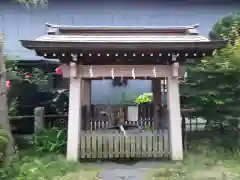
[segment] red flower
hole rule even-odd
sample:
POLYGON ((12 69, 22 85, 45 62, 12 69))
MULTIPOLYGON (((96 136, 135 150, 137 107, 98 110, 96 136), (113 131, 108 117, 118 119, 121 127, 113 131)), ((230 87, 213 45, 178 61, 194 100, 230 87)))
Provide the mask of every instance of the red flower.
POLYGON ((8 79, 5 83, 6 88, 9 89, 10 87, 10 81, 8 79))
POLYGON ((62 75, 63 73, 60 67, 57 67, 55 70, 56 74, 58 75, 62 75))
POLYGON ((23 76, 27 79, 31 78, 33 76, 30 74, 26 74, 23 76))

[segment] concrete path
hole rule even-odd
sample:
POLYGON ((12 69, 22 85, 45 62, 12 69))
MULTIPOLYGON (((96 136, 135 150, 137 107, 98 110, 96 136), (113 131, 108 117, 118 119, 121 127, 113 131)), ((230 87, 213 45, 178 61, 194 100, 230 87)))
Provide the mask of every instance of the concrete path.
POLYGON ((84 166, 90 168, 98 168, 102 170, 98 173, 98 178, 102 180, 144 180, 148 172, 148 169, 151 168, 158 167, 164 164, 168 164, 170 162, 156 161, 139 161, 132 164, 122 164, 111 162, 88 163, 84 163, 84 166))
POLYGON ((103 171, 99 172, 98 177, 99 178, 102 180, 144 180, 144 178, 147 174, 147 169, 109 169, 107 170, 101 170, 103 171))

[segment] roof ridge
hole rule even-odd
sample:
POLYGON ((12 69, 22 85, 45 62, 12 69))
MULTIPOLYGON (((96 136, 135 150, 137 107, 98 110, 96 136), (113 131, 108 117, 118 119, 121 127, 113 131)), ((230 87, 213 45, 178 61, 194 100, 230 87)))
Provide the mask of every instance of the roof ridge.
POLYGON ((84 26, 66 25, 61 25, 57 24, 45 23, 45 26, 49 28, 55 28, 66 29, 70 28, 77 29, 134 29, 165 29, 163 28, 169 29, 173 28, 174 29, 190 29, 194 28, 194 29, 199 27, 199 24, 195 24, 184 26, 84 26))
POLYGON ((83 34, 81 33, 88 34, 95 34, 93 33, 103 34, 110 33, 108 34, 120 33, 124 33, 133 34, 137 33, 150 34, 171 34, 194 35, 198 35, 198 32, 196 28, 199 27, 199 24, 192 25, 186 26, 76 26, 70 25, 72 26, 65 25, 61 25, 45 23, 46 27, 48 28, 47 33, 47 34, 52 35, 63 34, 67 34, 71 33, 76 34, 83 34))

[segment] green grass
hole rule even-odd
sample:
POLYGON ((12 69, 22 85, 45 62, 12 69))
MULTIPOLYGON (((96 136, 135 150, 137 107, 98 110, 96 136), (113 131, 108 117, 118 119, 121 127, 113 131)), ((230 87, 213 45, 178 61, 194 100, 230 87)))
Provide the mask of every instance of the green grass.
POLYGON ((172 163, 165 165, 161 165, 161 167, 157 167, 150 169, 148 174, 146 180, 205 180, 240 180, 240 156, 239 139, 234 138, 230 140, 228 136, 224 136, 211 136, 212 138, 201 137, 196 140, 191 139, 188 150, 186 154, 183 162, 172 163))
POLYGON ((217 156, 211 158, 203 155, 190 154, 182 163, 177 163, 154 168, 154 169, 149 170, 148 177, 147 175, 146 180, 163 180, 167 179, 172 180, 239 180, 240 178, 240 158, 236 159, 232 158, 233 159, 216 159, 217 156))

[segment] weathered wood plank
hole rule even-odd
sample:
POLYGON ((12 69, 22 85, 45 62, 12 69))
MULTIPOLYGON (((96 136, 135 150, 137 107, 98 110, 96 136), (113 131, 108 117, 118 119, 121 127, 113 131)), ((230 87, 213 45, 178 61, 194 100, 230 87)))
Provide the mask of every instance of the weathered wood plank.
POLYGON ((158 152, 157 156, 159 157, 163 156, 164 152, 163 153, 164 147, 163 139, 164 141, 163 135, 165 135, 161 133, 159 134, 158 135, 158 152))
POLYGON ((141 157, 142 155, 141 151, 143 150, 140 148, 142 148, 141 145, 142 141, 142 137, 140 136, 136 136, 136 157, 141 157))
POLYGON ((114 157, 114 137, 113 135, 110 139, 109 137, 109 150, 108 148, 109 154, 108 153, 109 156, 107 157, 112 158, 114 157))
POLYGON ((94 130, 93 129, 93 122, 91 120, 90 125, 90 131, 94 130))
POLYGON ((125 158, 129 158, 130 156, 130 151, 131 139, 131 135, 129 136, 124 137, 125 145, 125 158))
POLYGON ((114 134, 113 138, 114 136, 114 156, 115 158, 119 158, 119 141, 120 143, 119 139, 120 140, 119 136, 121 135, 118 134, 114 134))
POLYGON ((90 156, 94 159, 97 158, 97 137, 94 133, 94 135, 92 135, 91 143, 93 144, 91 144, 92 148, 91 147, 92 150, 92 156, 90 156))
POLYGON ((156 134, 154 134, 153 137, 153 156, 154 158, 158 157, 158 142, 157 141, 158 139, 156 134))
POLYGON ((142 157, 146 157, 146 135, 142 135, 141 138, 141 153, 142 157))
POLYGON ((97 136, 98 144, 98 150, 97 148, 98 152, 97 156, 100 160, 103 156, 103 147, 102 149, 103 145, 103 140, 102 142, 103 139, 101 135, 99 135, 97 136))
POLYGON ((153 157, 153 140, 152 142, 153 135, 148 135, 147 138, 147 153, 148 155, 146 156, 150 157, 148 158, 153 157))
POLYGON ((124 150, 124 143, 125 137, 122 135, 119 136, 120 140, 120 158, 124 158, 124 153, 125 155, 124 150))
POLYGON ((91 142, 92 136, 90 136, 86 134, 86 156, 87 158, 91 158, 92 152, 91 146, 91 142))
POLYGON ((169 152, 170 148, 168 147, 170 147, 169 143, 169 139, 167 130, 164 130, 163 135, 163 140, 164 138, 163 144, 164 142, 163 156, 167 158, 169 156, 169 152))
POLYGON ((104 135, 103 138, 103 158, 107 159, 108 158, 108 154, 109 152, 108 153, 109 147, 108 149, 109 139, 113 137, 110 135, 104 135))
POLYGON ((136 146, 135 141, 136 143, 135 138, 136 136, 135 137, 134 135, 129 137, 130 139, 130 157, 134 158, 136 154, 135 144, 136 146))
POLYGON ((86 152, 85 141, 86 143, 85 137, 86 137, 84 133, 82 136, 81 134, 80 141, 80 158, 85 158, 85 152, 86 154, 85 150, 86 152))

